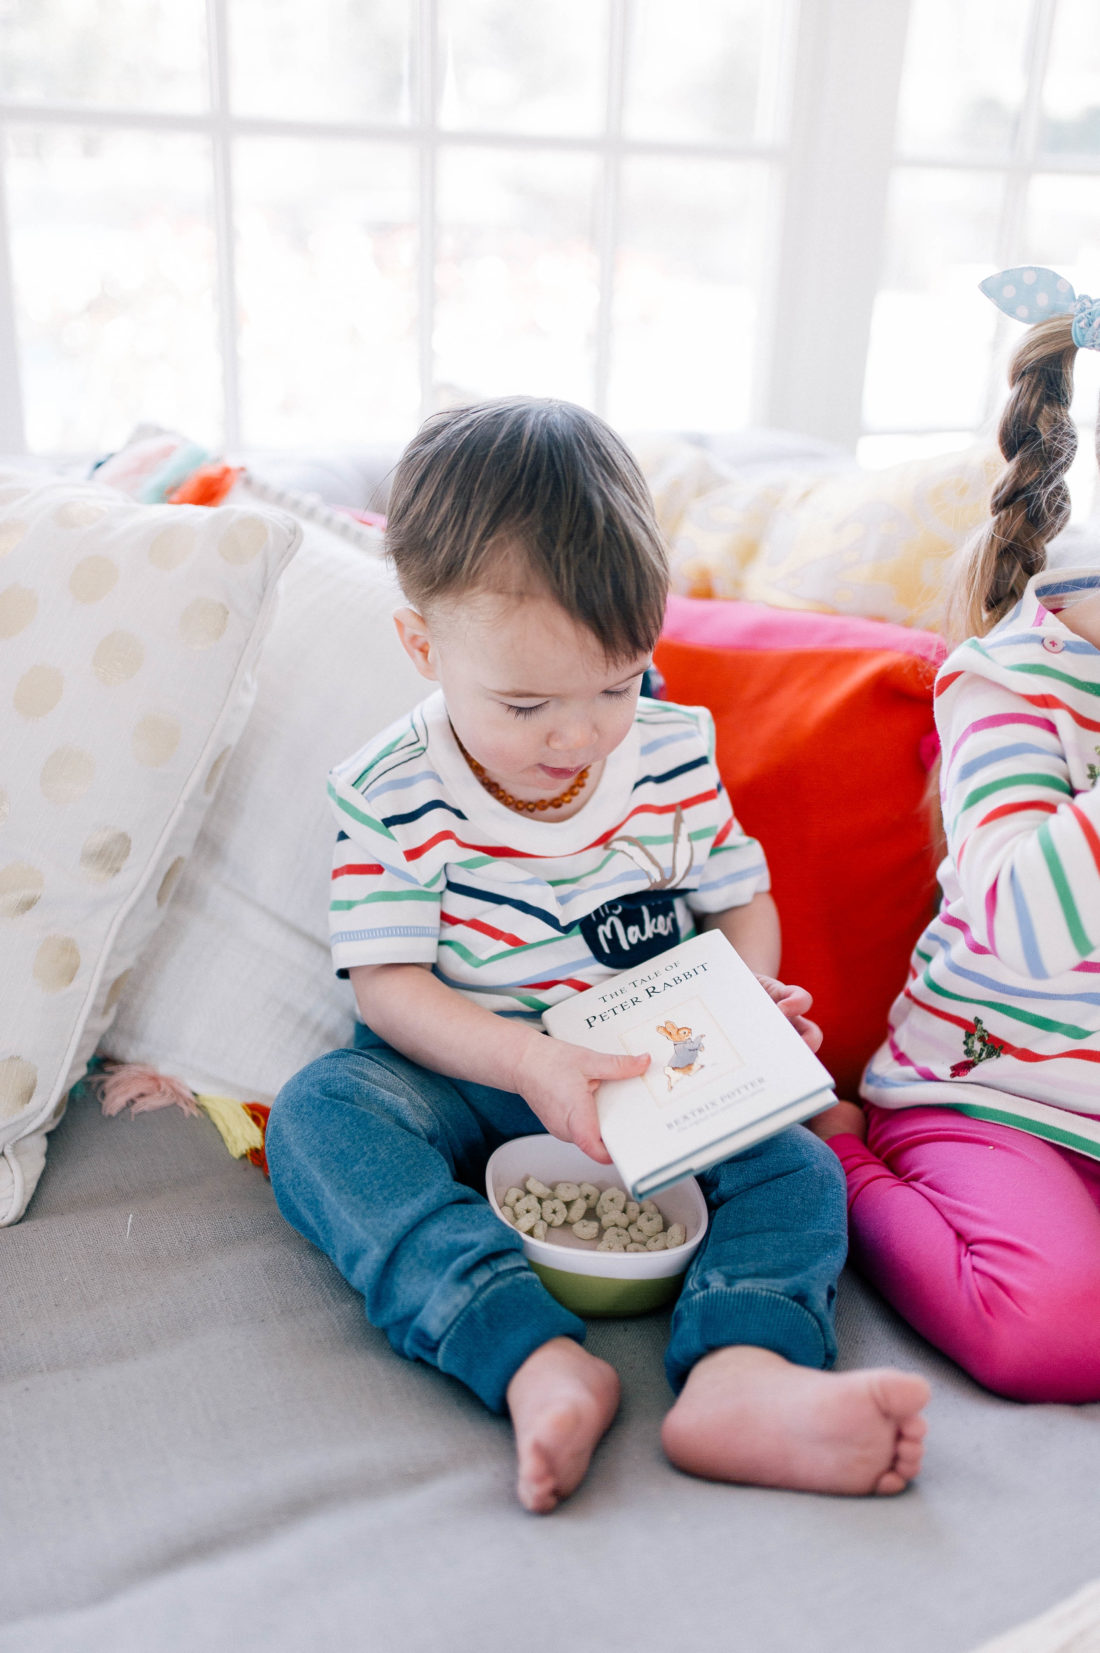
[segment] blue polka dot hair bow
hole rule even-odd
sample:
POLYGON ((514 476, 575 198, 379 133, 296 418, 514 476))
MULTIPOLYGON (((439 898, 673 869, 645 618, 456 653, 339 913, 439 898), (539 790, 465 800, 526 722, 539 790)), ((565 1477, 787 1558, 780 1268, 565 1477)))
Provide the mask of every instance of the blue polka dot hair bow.
POLYGON ((1036 266, 1026 266, 1003 271, 982 281, 979 287, 1004 313, 1017 320, 1032 323, 1063 314, 1073 314, 1072 336, 1078 348, 1100 349, 1100 302, 1085 294, 1076 295, 1071 283, 1050 269, 1036 266))

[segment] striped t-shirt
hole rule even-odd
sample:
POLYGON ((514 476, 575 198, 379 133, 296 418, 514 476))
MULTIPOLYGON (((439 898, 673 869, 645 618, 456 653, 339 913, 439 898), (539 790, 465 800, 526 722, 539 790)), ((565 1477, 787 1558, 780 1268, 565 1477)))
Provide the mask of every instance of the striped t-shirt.
POLYGON ((739 829, 715 765, 713 722, 708 711, 641 698, 629 734, 605 761, 598 783, 581 811, 562 822, 518 814, 490 796, 471 772, 456 742, 439 692, 331 772, 328 792, 340 827, 332 873, 331 938, 335 969, 392 962, 426 962, 440 980, 488 1009, 535 1020, 550 1006, 609 977, 633 949, 640 959, 694 934, 693 916, 743 905, 770 883, 761 847, 739 829))
POLYGON ((1100 1157, 1100 1130, 1066 1115, 1100 1115, 1100 790, 1100 651, 1062 625, 1056 612, 1100 587, 1100 571, 1052 571, 1033 578, 1020 602, 985 638, 968 640, 945 661, 936 682, 936 719, 942 747, 941 794, 949 854, 939 870, 943 905, 915 947, 908 984, 891 1009, 889 1038, 866 1069, 861 1093, 880 1106, 946 1105, 1025 1129, 1100 1157))

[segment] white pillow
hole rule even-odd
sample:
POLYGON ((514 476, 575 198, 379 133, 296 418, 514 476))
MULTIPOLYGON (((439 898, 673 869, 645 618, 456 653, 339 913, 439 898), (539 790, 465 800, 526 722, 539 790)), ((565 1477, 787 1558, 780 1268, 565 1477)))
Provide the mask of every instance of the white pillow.
POLYGON ((422 698, 427 688, 400 647, 391 616, 403 599, 384 562, 361 546, 381 547, 380 535, 367 529, 358 549, 311 511, 298 555, 282 581, 283 598, 259 667, 259 689, 252 719, 231 759, 165 920, 127 985, 104 1052, 121 1060, 146 1062, 196 1089, 243 1099, 268 1100, 295 1071, 323 1052, 350 1042, 355 1018, 351 988, 333 976, 326 930, 334 825, 325 792, 327 770, 422 698))
POLYGON ((144 506, 97 484, 9 471, 0 474, 0 1064, 0 1225, 21 1217, 45 1162, 45 1134, 59 1120, 69 1088, 81 1076, 185 864, 226 757, 244 728, 254 693, 253 667, 272 609, 278 577, 297 547, 301 530, 290 516, 259 506, 144 506))

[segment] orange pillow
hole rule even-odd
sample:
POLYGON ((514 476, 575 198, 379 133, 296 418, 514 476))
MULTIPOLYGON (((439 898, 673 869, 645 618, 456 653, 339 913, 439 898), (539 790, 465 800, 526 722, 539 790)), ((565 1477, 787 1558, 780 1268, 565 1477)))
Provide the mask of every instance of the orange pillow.
POLYGON ((764 846, 783 929, 782 977, 809 989, 825 1038, 821 1054, 842 1095, 855 1096, 862 1067, 885 1035, 889 1004, 905 982, 911 949, 936 902, 933 814, 928 801, 928 771, 936 753, 931 690, 945 645, 932 634, 866 619, 770 609, 760 605, 673 597, 655 658, 671 700, 708 706, 716 721, 718 765, 740 823, 764 846))

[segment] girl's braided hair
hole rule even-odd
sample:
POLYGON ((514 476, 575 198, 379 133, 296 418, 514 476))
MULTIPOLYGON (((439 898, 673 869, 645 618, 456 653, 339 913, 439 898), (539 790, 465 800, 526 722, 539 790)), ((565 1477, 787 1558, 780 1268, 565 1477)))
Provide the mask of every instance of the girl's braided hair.
POLYGON ((1069 412, 1077 347, 1072 338, 1072 314, 1056 316, 1032 326, 1016 350, 1009 366, 1011 392, 1002 414, 998 432, 999 445, 1007 463, 991 494, 991 520, 972 542, 951 604, 964 635, 984 635, 1018 602, 1031 578, 1045 567, 1047 543, 1068 523, 1071 502, 1064 476, 1076 453, 1077 437, 1069 412))

